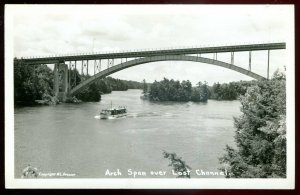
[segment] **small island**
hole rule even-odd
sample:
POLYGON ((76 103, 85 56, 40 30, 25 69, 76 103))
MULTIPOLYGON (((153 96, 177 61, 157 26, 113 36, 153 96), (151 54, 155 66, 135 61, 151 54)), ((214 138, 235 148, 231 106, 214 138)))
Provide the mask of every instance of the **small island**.
POLYGON ((206 102, 210 99, 219 100, 237 100, 239 96, 244 95, 249 87, 257 83, 255 80, 251 81, 241 81, 226 83, 215 83, 210 87, 206 81, 202 82, 198 82, 194 88, 189 80, 184 80, 181 82, 177 80, 169 79, 165 78, 160 81, 155 81, 149 84, 143 79, 143 94, 140 98, 152 101, 167 101, 186 102, 190 101, 195 102, 206 102))
POLYGON ((173 80, 173 79, 170 80, 166 78, 162 79, 164 80, 158 82, 156 81, 150 85, 149 86, 145 86, 145 80, 144 83, 143 92, 145 99, 147 99, 155 101, 175 101, 186 102, 190 101, 199 102, 206 102, 208 98, 208 89, 207 84, 205 81, 203 84, 199 81, 198 86, 194 87, 192 87, 191 81, 187 80, 187 81, 183 80, 182 82, 173 80))

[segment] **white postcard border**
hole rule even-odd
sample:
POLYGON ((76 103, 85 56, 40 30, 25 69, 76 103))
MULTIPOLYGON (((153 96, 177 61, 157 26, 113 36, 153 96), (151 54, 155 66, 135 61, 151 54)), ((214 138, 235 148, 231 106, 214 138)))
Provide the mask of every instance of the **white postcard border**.
MULTIPOLYGON (((282 6, 288 10, 287 17, 290 18, 289 30, 290 34, 286 43, 287 61, 288 64, 293 64, 293 66, 287 66, 286 74, 287 76, 287 138, 287 179, 231 179, 213 179, 209 178, 191 179, 116 179, 30 179, 18 179, 14 178, 14 122, 13 71, 13 59, 14 55, 13 50, 13 21, 14 11, 16 11, 24 6, 33 6, 31 5, 6 5, 5 8, 5 188, 20 188, 24 189, 31 188, 42 189, 46 188, 63 189, 70 189, 89 188, 94 189, 98 188, 111 189, 158 189, 156 188, 165 189, 295 189, 295 68, 295 64, 294 21, 294 5, 273 5, 276 6, 282 6)), ((173 5, 164 5, 167 10, 168 6, 175 6, 173 5)), ((145 7, 148 5, 144 5, 140 7, 145 7)))

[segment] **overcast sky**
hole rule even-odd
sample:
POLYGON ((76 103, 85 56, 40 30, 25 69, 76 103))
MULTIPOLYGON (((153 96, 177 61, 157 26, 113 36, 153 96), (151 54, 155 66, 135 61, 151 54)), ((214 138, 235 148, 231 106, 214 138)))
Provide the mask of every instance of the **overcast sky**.
MULTIPOLYGON (((14 45, 14 56, 18 57, 33 56, 46 56, 58 54, 116 51, 152 48, 162 48, 169 47, 215 45, 286 41, 289 37, 289 27, 291 20, 291 7, 285 6, 207 6, 195 5, 189 6, 185 5, 143 6, 90 5, 72 6, 63 5, 59 6, 50 5, 46 6, 39 5, 31 6, 23 6, 14 7, 13 33, 14 45)), ((211 84, 215 82, 225 82, 241 80, 252 80, 249 77, 228 69, 212 65, 193 62, 166 61, 150 63, 126 69, 112 75, 113 77, 123 79, 141 81, 145 78, 149 82, 160 80, 164 77, 182 80, 190 80, 193 84, 206 80, 211 84)), ((252 52, 252 70, 257 73, 266 76, 267 72, 267 51, 252 52)), ((271 73, 287 64, 285 58, 285 49, 276 51, 271 51, 270 66, 271 73)), ((248 68, 248 52, 235 53, 235 63, 243 68, 248 68)), ((230 53, 218 54, 218 59, 230 63, 230 53)), ((203 57, 212 57, 211 53, 203 57)))

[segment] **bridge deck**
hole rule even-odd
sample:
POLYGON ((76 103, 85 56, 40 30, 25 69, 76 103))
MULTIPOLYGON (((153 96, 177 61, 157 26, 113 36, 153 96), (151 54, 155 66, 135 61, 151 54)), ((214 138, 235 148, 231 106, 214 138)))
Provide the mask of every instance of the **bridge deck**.
POLYGON ((23 59, 23 58, 19 59, 15 59, 15 63, 20 60, 24 63, 29 64, 52 64, 60 62, 69 61, 95 60, 106 59, 134 58, 139 57, 165 56, 166 55, 177 55, 196 54, 215 53, 234 52, 251 51, 266 50, 270 50, 285 49, 287 45, 283 42, 279 43, 254 44, 243 45, 223 46, 210 47, 192 48, 169 49, 142 51, 119 52, 111 53, 90 54, 80 55, 59 56, 53 57, 48 57, 23 59))

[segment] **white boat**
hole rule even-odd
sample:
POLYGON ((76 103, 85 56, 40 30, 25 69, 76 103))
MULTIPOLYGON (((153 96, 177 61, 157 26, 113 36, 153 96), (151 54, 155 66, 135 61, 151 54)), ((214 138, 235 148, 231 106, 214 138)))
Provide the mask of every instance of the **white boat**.
POLYGON ((125 107, 122 107, 120 106, 116 108, 113 108, 111 105, 111 108, 107 109, 103 109, 100 114, 100 118, 103 119, 111 119, 123 117, 127 115, 127 111, 125 107))

